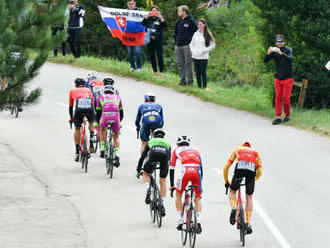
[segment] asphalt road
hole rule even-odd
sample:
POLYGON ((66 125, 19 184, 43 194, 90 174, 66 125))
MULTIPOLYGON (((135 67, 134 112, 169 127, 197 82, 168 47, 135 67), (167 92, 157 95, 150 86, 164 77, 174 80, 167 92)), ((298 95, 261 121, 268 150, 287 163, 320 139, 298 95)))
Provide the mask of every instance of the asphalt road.
POLYGON ((200 148, 204 165, 202 226, 204 232, 197 237, 197 247, 240 247, 238 231, 229 224, 230 207, 224 190, 221 170, 233 149, 247 139, 261 152, 265 172, 256 185, 255 194, 255 209, 252 219, 254 233, 246 238, 247 247, 329 247, 330 191, 330 140, 319 136, 284 125, 274 127, 267 119, 248 113, 204 102, 190 96, 181 94, 169 89, 125 78, 113 76, 122 96, 125 113, 121 138, 121 167, 115 170, 113 181, 106 177, 104 161, 94 155, 90 161, 90 170, 86 175, 73 160, 74 154, 73 133, 68 124, 68 94, 77 76, 86 76, 88 70, 49 63, 44 66, 32 85, 42 87, 44 91, 40 104, 25 111, 16 120, 7 112, 0 113, 0 186, 0 247, 7 247, 137 247, 151 248, 158 247, 181 247, 180 233, 176 231, 176 213, 173 200, 168 196, 166 203, 167 215, 160 229, 150 222, 149 209, 144 203, 144 184, 134 177, 140 144, 136 137, 134 122, 138 105, 143 102, 143 93, 151 91, 157 94, 157 100, 164 106, 166 135, 174 147, 176 136, 185 134, 191 136, 192 144, 200 148), (46 215, 43 209, 49 209, 46 215), (11 172, 18 166, 18 171, 11 172))

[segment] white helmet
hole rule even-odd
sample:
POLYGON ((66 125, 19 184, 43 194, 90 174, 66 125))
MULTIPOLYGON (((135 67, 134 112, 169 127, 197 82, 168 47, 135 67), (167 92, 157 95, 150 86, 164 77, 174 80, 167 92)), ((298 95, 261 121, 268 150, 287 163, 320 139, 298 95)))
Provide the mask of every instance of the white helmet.
POLYGON ((88 71, 87 78, 97 78, 98 77, 98 73, 95 71, 90 71, 89 73, 88 71))
POLYGON ((184 145, 189 146, 190 144, 190 138, 187 136, 179 136, 177 139, 177 144, 178 146, 182 146, 184 145))

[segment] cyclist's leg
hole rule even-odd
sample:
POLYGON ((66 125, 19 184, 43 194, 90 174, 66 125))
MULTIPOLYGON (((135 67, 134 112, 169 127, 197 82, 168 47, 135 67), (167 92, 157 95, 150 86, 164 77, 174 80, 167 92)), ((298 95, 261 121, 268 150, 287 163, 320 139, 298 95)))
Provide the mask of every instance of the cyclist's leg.
POLYGON ((120 124, 119 117, 118 115, 114 121, 116 122, 112 125, 113 136, 114 142, 114 150, 115 156, 119 158, 119 149, 120 145, 119 140, 120 124))
POLYGON ((100 149, 101 157, 104 157, 104 153, 105 149, 106 149, 105 144, 107 133, 107 119, 105 115, 103 114, 102 114, 99 125, 100 127, 100 149))
POLYGON ((94 109, 91 109, 87 110, 86 116, 89 123, 90 138, 91 140, 91 142, 94 137, 94 131, 95 129, 94 122, 96 118, 95 119, 95 114, 94 109))
POLYGON ((254 175, 252 175, 246 177, 246 223, 250 223, 253 207, 253 201, 252 197, 254 192, 255 184, 255 179, 254 175))
POLYGON ((83 120, 83 116, 81 111, 78 109, 76 109, 74 114, 73 121, 75 126, 74 141, 76 149, 76 154, 79 154, 80 150, 80 141, 81 137, 80 132, 80 128, 82 124, 83 120))
POLYGON ((153 170, 152 165, 152 161, 149 156, 150 156, 150 152, 149 155, 146 159, 143 166, 143 180, 145 184, 145 190, 146 196, 145 200, 146 204, 150 204, 150 174, 151 174, 153 170))
POLYGON ((167 189, 166 184, 166 178, 168 174, 169 167, 168 160, 168 156, 162 153, 162 157, 159 156, 160 160, 160 177, 159 181, 160 185, 161 198, 164 200, 166 197, 166 193, 167 189))
POLYGON ((235 224, 236 220, 236 201, 237 201, 236 197, 236 193, 239 187, 239 182, 237 179, 240 177, 236 174, 236 170, 232 179, 230 187, 229 198, 230 204, 232 209, 230 215, 230 222, 233 226, 235 224))
POLYGON ((177 229, 180 230, 182 227, 183 222, 182 213, 183 208, 182 203, 182 195, 189 181, 188 175, 185 172, 185 170, 182 170, 181 175, 178 180, 176 190, 176 198, 175 202, 177 213, 178 221, 178 225, 177 229))
POLYGON ((142 154, 148 141, 149 141, 150 131, 150 127, 144 124, 143 124, 140 131, 141 147, 140 153, 142 154))
POLYGON ((199 173, 193 173, 191 177, 191 184, 196 186, 198 187, 194 189, 195 195, 195 208, 196 212, 197 222, 200 223, 201 211, 202 208, 201 203, 201 195, 203 190, 202 189, 202 185, 201 174, 199 173))

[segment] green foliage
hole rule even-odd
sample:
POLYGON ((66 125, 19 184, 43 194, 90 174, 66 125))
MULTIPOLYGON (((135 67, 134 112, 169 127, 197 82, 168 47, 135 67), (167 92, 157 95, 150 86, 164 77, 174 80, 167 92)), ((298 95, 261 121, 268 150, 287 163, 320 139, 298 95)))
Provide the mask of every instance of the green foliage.
MULTIPOLYGON (((303 0, 279 1, 257 0, 252 1, 263 10, 262 15, 268 20, 262 28, 266 43, 265 47, 272 45, 276 34, 282 34, 286 36, 288 46, 292 47, 294 52, 294 69, 296 81, 299 81, 305 78, 309 80, 308 88, 305 102, 305 106, 312 108, 330 107, 330 75, 324 67, 327 62, 330 58, 330 23, 329 19, 330 13, 330 2, 327 0, 317 0, 313 1, 303 0)), ((298 97, 297 91, 294 96, 298 97)))
POLYGON ((64 9, 67 1, 61 1, 54 6, 51 0, 38 3, 33 0, 0 0, 0 12, 1 16, 0 23, 0 80, 2 83, 2 89, 0 92, 0 110, 4 110, 14 104, 25 106, 36 104, 41 94, 41 89, 27 90, 27 85, 37 74, 41 66, 46 62, 48 55, 48 51, 64 39, 65 35, 64 32, 60 33, 53 39, 51 36, 50 27, 59 23, 64 23, 64 9), (35 60, 31 61, 29 50, 34 48, 35 54, 35 60), (9 82, 6 88, 4 82, 9 82))
POLYGON ((213 33, 216 39, 216 49, 211 52, 208 69, 211 80, 217 81, 225 80, 228 86, 240 85, 247 84, 255 86, 269 85, 273 81, 270 74, 265 73, 265 66, 261 58, 264 54, 263 41, 259 32, 260 28, 264 21, 260 16, 260 10, 249 1, 247 0, 240 3, 232 3, 230 9, 226 8, 219 8, 208 10, 209 27, 213 33))

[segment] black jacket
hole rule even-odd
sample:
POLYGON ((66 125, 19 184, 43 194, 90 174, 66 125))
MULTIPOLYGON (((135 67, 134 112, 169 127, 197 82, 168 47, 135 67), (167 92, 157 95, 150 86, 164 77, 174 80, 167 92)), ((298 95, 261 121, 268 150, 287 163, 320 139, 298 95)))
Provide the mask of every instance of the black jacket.
POLYGON ((276 69, 275 78, 279 79, 280 80, 284 80, 289 78, 293 78, 293 71, 292 66, 293 56, 293 52, 291 48, 285 46, 280 48, 280 49, 283 54, 281 55, 275 52, 270 53, 270 54, 265 56, 264 61, 266 63, 273 59, 275 60, 276 69))
POLYGON ((177 22, 176 24, 174 38, 176 47, 177 46, 182 46, 189 45, 192 39, 193 35, 197 30, 197 24, 193 17, 190 15, 189 15, 184 19, 180 18, 177 22))
POLYGON ((72 29, 81 28, 83 27, 83 18, 85 14, 84 6, 80 4, 77 4, 75 10, 71 9, 69 9, 69 14, 68 29, 72 29))
POLYGON ((161 21, 159 17, 152 16, 147 19, 143 19, 142 24, 144 26, 146 26, 147 30, 152 29, 151 32, 151 36, 154 36, 156 41, 162 41, 163 39, 163 31, 167 28, 167 24, 166 21, 162 22, 161 21))

